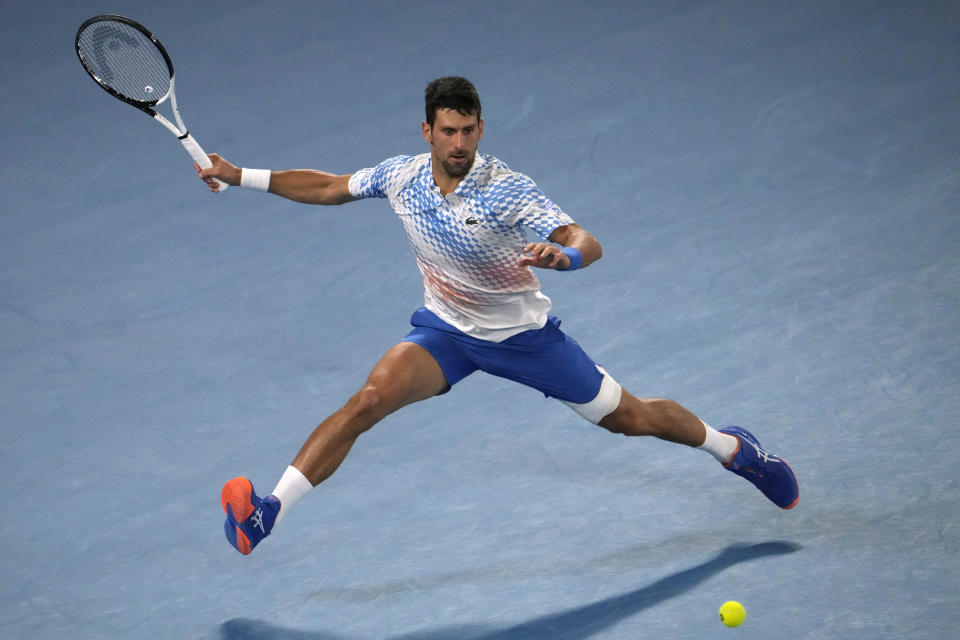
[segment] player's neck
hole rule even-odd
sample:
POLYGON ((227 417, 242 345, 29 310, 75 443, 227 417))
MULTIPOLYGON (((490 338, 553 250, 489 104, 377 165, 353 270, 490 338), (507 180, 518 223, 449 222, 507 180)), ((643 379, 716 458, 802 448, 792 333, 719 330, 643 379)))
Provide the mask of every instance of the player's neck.
POLYGON ((463 179, 462 177, 458 177, 450 176, 443 168, 440 163, 433 163, 432 171, 435 183, 444 197, 448 195, 454 191, 463 179))

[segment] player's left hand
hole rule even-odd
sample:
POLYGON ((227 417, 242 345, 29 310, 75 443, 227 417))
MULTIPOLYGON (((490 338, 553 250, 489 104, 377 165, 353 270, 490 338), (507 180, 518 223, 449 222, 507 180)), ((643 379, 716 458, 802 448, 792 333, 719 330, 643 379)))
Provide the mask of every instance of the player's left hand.
POLYGON ((570 258, 558 247, 552 244, 546 243, 531 243, 524 247, 523 251, 529 255, 521 258, 519 262, 519 266, 531 266, 539 268, 552 269, 564 269, 570 266, 570 258))

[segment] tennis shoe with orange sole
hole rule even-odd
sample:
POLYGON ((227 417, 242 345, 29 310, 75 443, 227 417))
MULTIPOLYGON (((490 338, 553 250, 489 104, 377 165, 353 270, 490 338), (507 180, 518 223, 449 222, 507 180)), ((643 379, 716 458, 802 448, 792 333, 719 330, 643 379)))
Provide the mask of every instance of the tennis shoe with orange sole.
POLYGON ((262 499, 255 494, 251 481, 244 477, 236 477, 225 483, 221 493, 221 503, 226 516, 224 527, 226 537, 232 546, 245 555, 249 554, 257 544, 270 534, 280 509, 280 501, 272 495, 262 499))
POLYGON ((794 472, 785 460, 762 449, 756 438, 747 430, 736 426, 720 429, 721 433, 732 435, 738 439, 739 445, 734 457, 724 467, 751 482, 772 502, 783 509, 792 509, 799 500, 799 489, 794 472))

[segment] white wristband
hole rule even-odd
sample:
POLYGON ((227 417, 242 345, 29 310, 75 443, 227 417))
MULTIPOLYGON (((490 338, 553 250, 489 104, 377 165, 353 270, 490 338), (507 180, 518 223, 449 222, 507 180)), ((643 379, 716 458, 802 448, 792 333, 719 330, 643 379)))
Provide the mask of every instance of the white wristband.
POLYGON ((242 168, 240 186, 261 191, 268 191, 271 177, 271 170, 242 168))

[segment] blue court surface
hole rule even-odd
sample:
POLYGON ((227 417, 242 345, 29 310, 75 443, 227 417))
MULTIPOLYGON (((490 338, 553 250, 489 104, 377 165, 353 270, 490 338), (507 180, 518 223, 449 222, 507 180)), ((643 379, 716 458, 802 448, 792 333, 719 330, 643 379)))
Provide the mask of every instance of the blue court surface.
POLYGON ((5 508, 0 523, 0 636, 21 639, 162 638, 320 640, 711 639, 956 638, 960 595, 960 4, 953 2, 742 0, 409 2, 405 1, 113 2, 9 2, 4 4, 0 247, 0 460, 5 508), (338 473, 302 500, 251 557, 240 556, 224 540, 219 492, 226 479, 243 474, 268 493, 311 430, 358 388, 379 356, 407 332, 409 315, 422 301, 422 283, 398 221, 384 200, 321 209, 238 188, 213 196, 194 175, 189 158, 171 134, 92 84, 71 48, 79 23, 97 13, 124 13, 153 28, 173 56, 183 117, 200 143, 243 166, 352 172, 396 154, 424 152, 422 88, 439 75, 466 75, 478 85, 487 129, 481 148, 528 175, 604 245, 604 259, 583 272, 538 274, 566 331, 635 395, 674 398, 714 426, 743 425, 791 462, 801 481, 801 502, 783 512, 705 453, 654 440, 610 435, 538 392, 478 373, 444 396, 404 409, 362 436, 338 473), (738 630, 721 626, 716 611, 726 599, 744 603, 748 619, 738 630))

